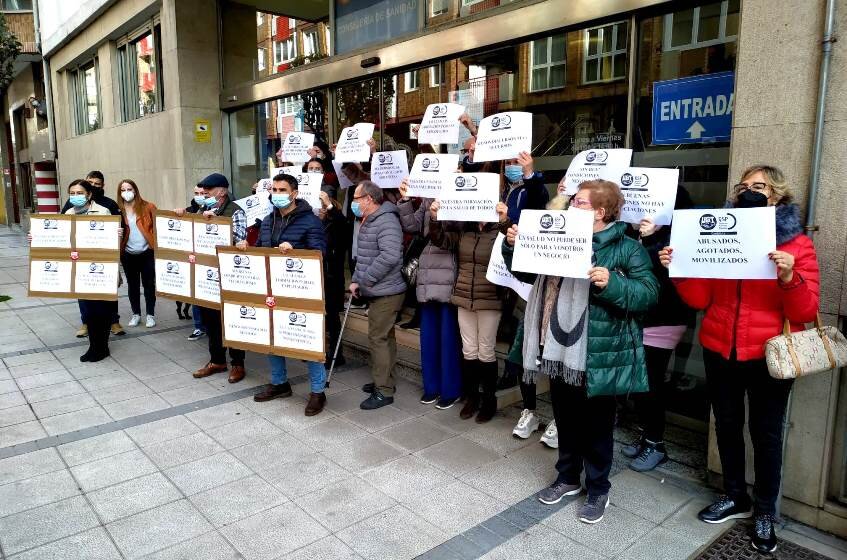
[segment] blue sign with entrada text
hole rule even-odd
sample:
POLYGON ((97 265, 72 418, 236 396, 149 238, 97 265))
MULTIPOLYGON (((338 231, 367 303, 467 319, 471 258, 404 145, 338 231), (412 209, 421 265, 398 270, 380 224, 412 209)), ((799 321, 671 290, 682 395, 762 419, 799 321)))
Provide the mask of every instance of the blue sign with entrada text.
POLYGON ((734 72, 724 72, 679 79, 655 82, 653 89, 653 121, 652 125, 654 145, 670 145, 729 141, 731 135, 734 94, 734 72))

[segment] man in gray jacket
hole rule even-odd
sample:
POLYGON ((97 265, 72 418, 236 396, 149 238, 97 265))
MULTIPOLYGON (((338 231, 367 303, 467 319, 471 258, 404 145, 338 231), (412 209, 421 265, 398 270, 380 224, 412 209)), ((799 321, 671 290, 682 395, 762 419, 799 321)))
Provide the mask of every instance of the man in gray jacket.
POLYGON ((394 204, 384 200, 382 189, 371 181, 362 181, 355 190, 351 207, 352 212, 362 221, 357 240, 357 260, 350 287, 351 294, 365 298, 369 300, 368 323, 368 334, 371 357, 373 383, 366 384, 362 390, 371 394, 359 407, 365 410, 373 410, 392 403, 395 390, 394 368, 396 363, 396 341, 394 331, 394 322, 403 304, 406 284, 401 274, 403 255, 403 236, 397 209, 394 204))

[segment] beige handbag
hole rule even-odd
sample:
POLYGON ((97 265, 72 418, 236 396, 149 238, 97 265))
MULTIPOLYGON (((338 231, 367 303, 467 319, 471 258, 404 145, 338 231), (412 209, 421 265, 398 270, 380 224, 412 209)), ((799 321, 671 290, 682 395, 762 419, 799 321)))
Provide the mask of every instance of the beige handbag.
POLYGON ((791 333, 789 320, 785 319, 783 333, 766 341, 766 359, 769 372, 772 377, 778 379, 792 379, 847 366, 847 340, 836 327, 822 325, 820 314, 816 315, 815 328, 791 333))

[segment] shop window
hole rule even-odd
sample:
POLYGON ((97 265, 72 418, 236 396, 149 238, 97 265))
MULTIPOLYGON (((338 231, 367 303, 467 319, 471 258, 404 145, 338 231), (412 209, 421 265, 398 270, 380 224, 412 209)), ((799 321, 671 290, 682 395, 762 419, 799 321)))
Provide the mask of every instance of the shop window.
POLYGON ((563 34, 536 40, 531 42, 530 49, 531 58, 530 65, 530 91, 534 92, 564 87, 566 80, 566 46, 565 35, 563 34))
POLYGON ((611 24, 584 30, 584 45, 583 83, 586 84, 611 81, 622 79, 626 76, 627 52, 627 22, 619 22, 611 24))
POLYGON ((412 71, 404 73, 404 92, 409 93, 418 90, 420 86, 419 79, 419 73, 416 69, 416 71, 412 71))
POLYGON ((740 6, 740 0, 724 0, 719 2, 682 10, 665 15, 665 22, 663 43, 665 51, 696 49, 724 43, 737 40, 740 6))
POLYGON ((163 107, 163 99, 160 37, 161 33, 159 24, 152 24, 144 29, 118 42, 117 57, 118 89, 121 121, 126 122, 153 113, 161 111, 163 107))
POLYGON ((70 101, 74 112, 75 134, 84 134, 99 129, 101 125, 100 98, 99 89, 98 60, 94 58, 85 64, 70 72, 70 101))
POLYGON ((287 63, 289 63, 297 57, 297 51, 296 38, 294 35, 282 41, 276 41, 273 43, 274 53, 274 64, 277 66, 287 63))

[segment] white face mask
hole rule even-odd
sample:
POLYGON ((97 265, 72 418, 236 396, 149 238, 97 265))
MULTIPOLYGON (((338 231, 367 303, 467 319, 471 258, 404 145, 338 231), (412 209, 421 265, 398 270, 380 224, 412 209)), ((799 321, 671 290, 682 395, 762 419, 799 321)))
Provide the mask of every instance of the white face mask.
POLYGON ((121 191, 121 196, 125 202, 131 202, 135 199, 135 195, 134 191, 121 191))

